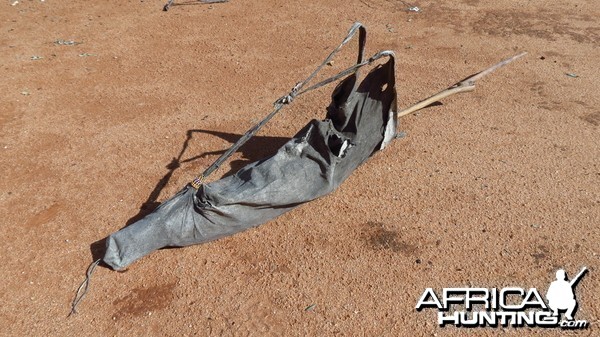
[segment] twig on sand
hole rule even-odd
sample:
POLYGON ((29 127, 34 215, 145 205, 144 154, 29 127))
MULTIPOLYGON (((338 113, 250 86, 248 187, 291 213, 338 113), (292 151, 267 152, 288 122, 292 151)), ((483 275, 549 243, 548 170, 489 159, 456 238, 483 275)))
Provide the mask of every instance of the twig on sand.
POLYGON ((524 52, 507 59, 495 65, 473 75, 434 95, 426 99, 421 101, 410 107, 398 112, 398 118, 409 114, 426 107, 442 99, 458 93, 473 91, 475 88, 476 81, 504 66, 527 54, 527 52, 524 52))
MULTIPOLYGON (((220 3, 228 2, 230 0, 197 0, 201 3, 207 4, 220 3)), ((166 4, 163 6, 163 10, 166 11, 168 11, 173 4, 174 2, 174 0, 168 0, 166 4)))

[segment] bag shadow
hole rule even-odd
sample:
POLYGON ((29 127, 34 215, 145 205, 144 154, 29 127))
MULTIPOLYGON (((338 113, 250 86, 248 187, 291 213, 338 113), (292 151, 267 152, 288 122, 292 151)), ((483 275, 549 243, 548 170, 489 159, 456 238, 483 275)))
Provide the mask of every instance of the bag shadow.
MULTIPOLYGON (((137 214, 131 217, 122 228, 129 226, 154 211, 161 203, 157 201, 162 191, 171 179, 175 171, 183 164, 191 162, 208 156, 221 155, 227 150, 211 151, 207 152, 184 159, 184 155, 194 137, 194 134, 207 134, 215 136, 233 144, 243 135, 210 130, 196 129, 191 129, 186 132, 186 138, 178 155, 171 160, 166 166, 167 171, 163 177, 159 179, 145 201, 141 205, 137 214)), ((219 178, 223 178, 233 174, 248 164, 272 155, 291 138, 285 137, 259 136, 254 136, 245 143, 237 152, 242 154, 242 158, 237 160, 229 161, 229 170, 219 178)), ((104 256, 107 237, 90 244, 90 250, 93 261, 100 259, 104 256)))

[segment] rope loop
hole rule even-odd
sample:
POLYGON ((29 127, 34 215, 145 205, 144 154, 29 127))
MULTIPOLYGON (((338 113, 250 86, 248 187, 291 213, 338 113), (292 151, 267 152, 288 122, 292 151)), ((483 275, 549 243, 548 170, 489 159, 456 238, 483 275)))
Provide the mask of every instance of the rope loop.
POLYGON ((292 102, 298 94, 299 90, 301 89, 304 84, 304 82, 298 82, 291 90, 288 94, 281 97, 274 102, 274 105, 284 105, 292 103, 292 102))
POLYGON ((79 287, 77 291, 74 299, 71 306, 71 310, 68 316, 73 315, 77 313, 77 307, 79 303, 83 300, 88 291, 92 275, 95 269, 101 261, 101 259, 98 259, 90 264, 86 272, 86 276, 84 280, 79 287))

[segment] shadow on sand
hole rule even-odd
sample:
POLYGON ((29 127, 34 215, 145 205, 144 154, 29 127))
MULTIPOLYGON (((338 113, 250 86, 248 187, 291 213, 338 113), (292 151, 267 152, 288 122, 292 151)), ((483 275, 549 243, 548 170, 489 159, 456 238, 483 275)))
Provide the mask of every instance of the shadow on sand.
MULTIPOLYGON (((167 171, 163 177, 158 181, 146 200, 142 204, 139 209, 139 212, 128 220, 123 228, 132 224, 154 211, 161 204, 157 200, 165 186, 168 184, 175 171, 183 164, 191 162, 208 156, 224 154, 225 150, 207 152, 184 159, 184 156, 190 143, 193 139, 194 134, 200 133, 207 134, 219 137, 233 144, 243 135, 208 130, 196 129, 186 131, 186 138, 178 155, 171 160, 166 166, 167 171)), ((237 151, 242 154, 242 159, 231 161, 229 162, 230 168, 221 178, 228 176, 233 174, 246 165, 250 163, 272 155, 286 142, 291 138, 284 137, 254 136, 237 151)), ((100 259, 104 256, 107 237, 90 244, 90 249, 93 261, 100 259)), ((102 262, 101 265, 106 266, 102 262)))

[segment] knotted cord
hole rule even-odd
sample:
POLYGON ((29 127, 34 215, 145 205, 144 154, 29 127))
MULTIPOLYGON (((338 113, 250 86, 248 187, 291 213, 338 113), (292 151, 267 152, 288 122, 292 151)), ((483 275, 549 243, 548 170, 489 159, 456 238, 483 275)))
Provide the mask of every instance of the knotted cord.
POLYGON ((316 89, 354 73, 357 73, 361 67, 368 65, 382 57, 394 57, 393 51, 383 51, 374 55, 366 61, 363 61, 363 56, 366 37, 366 31, 362 23, 356 22, 350 29, 346 37, 304 81, 298 83, 291 89, 289 93, 281 97, 274 102, 274 110, 270 113, 258 123, 251 128, 211 165, 201 174, 194 178, 190 184, 194 189, 199 189, 208 176, 221 166, 225 161, 253 136, 266 124, 285 106, 291 103, 297 97, 303 94, 316 89), (351 39, 355 34, 359 30, 359 46, 358 59, 356 64, 331 77, 302 90, 304 86, 310 82, 321 70, 351 39))
POLYGON ((70 316, 77 313, 77 307, 89 290, 89 286, 91 281, 91 277, 95 269, 101 261, 101 259, 98 259, 90 264, 87 270, 85 280, 82 282, 77 291, 74 299, 71 306, 71 311, 68 316, 70 316))

